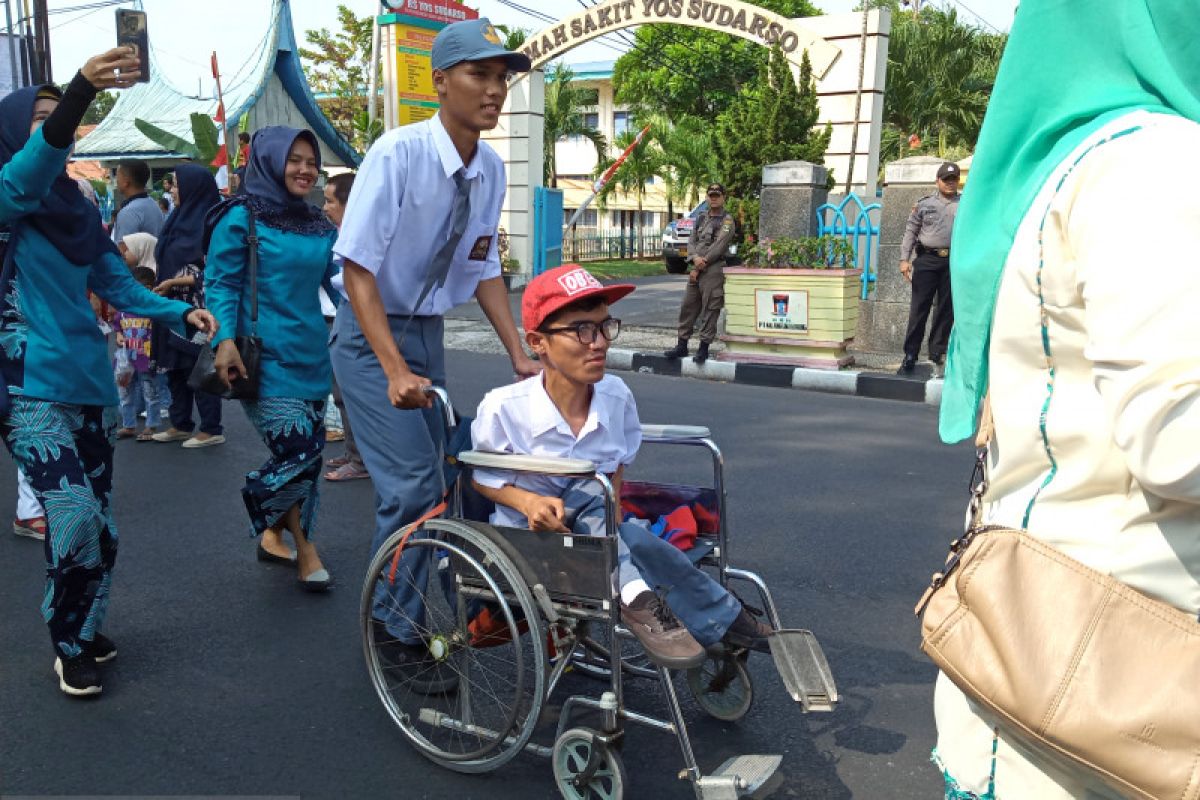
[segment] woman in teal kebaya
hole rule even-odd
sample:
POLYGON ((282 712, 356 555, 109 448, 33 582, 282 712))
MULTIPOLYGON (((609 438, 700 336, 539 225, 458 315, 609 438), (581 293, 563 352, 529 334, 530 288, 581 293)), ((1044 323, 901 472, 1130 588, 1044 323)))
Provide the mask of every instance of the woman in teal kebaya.
POLYGON ((54 646, 60 689, 72 696, 97 695, 103 690, 97 663, 116 657, 116 645, 100 633, 106 612, 118 540, 110 506, 118 395, 108 360, 107 342, 98 330, 86 292, 91 291, 121 310, 180 326, 186 321, 211 333, 216 326, 210 313, 159 297, 138 284, 103 229, 94 208, 64 171, 76 127, 99 89, 126 86, 138 77, 132 48, 118 48, 91 59, 63 92, 53 86, 23 88, 0 102, 0 245, 3 261, 0 292, 0 434, 46 512, 49 527, 45 542, 47 585, 41 608, 54 646))
POLYGON ((253 136, 244 192, 218 206, 210 216, 205 280, 208 306, 222 325, 214 340, 216 369, 229 383, 246 374, 233 337, 251 334, 251 298, 247 279, 249 218, 253 213, 258 240, 257 296, 259 313, 256 331, 263 343, 258 400, 242 402, 249 417, 272 455, 263 466, 248 473, 243 495, 254 535, 263 535, 257 550, 260 560, 295 564, 303 589, 323 592, 332 582, 310 540, 315 520, 324 440, 324 402, 332 385, 326 331, 317 291, 336 271, 330 259, 336 231, 321 211, 304 200, 315 185, 320 165, 318 140, 310 131, 276 126, 261 129, 253 136), (292 536, 297 547, 294 556, 282 538, 285 528, 292 536))

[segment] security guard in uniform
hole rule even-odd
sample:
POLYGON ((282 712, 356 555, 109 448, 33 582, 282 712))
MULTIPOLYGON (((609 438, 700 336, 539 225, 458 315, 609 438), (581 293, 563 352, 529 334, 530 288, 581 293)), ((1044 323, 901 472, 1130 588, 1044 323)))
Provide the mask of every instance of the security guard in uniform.
POLYGON ((939 365, 944 363, 953 317, 949 260, 952 229, 959 202, 959 166, 947 161, 939 167, 937 174, 937 192, 920 199, 914 206, 907 223, 901 247, 900 271, 912 285, 910 312, 904 346, 904 358, 897 374, 905 375, 914 372, 931 306, 936 295, 937 308, 930 330, 928 347, 931 361, 939 365))
POLYGON ((710 344, 716 339, 718 318, 724 303, 724 268, 735 230, 734 218, 725 211, 725 190, 721 184, 715 183, 707 188, 708 212, 697 220, 688 243, 689 260, 692 265, 680 312, 677 345, 663 354, 670 359, 683 358, 688 352, 688 341, 699 319, 700 346, 692 361, 701 365, 708 359, 710 344))

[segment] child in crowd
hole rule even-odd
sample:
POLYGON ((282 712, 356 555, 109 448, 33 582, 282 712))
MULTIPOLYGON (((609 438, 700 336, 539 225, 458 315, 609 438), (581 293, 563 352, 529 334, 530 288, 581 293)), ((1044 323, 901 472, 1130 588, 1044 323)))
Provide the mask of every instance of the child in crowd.
MULTIPOLYGON (((151 319, 124 312, 116 312, 115 317, 117 328, 117 351, 114 367, 119 391, 122 426, 117 433, 118 438, 130 438, 136 436, 138 441, 151 441, 162 416, 157 370, 151 347, 151 319), (136 431, 137 415, 142 409, 146 413, 146 422, 141 434, 136 431)), ((136 267, 132 270, 135 279, 148 289, 153 289, 156 278, 154 271, 147 267, 136 267)))
MULTIPOLYGON (((604 286, 578 265, 564 265, 536 277, 525 290, 522 311, 526 342, 543 364, 543 374, 490 391, 481 402, 471 431, 476 450, 590 460, 609 477, 618 493, 626 466, 634 462, 642 437, 635 401, 624 381, 605 373, 607 350, 620 331, 620 321, 609 316, 609 306, 635 289, 632 285, 604 286)), ((705 648, 721 641, 734 647, 763 649, 772 629, 755 620, 726 589, 692 564, 683 551, 653 534, 644 520, 630 520, 619 525, 617 580, 623 620, 655 662, 673 668, 688 668, 702 662, 705 648)), ((493 524, 569 534, 605 535, 604 496, 592 481, 478 470, 473 474, 477 490, 496 504, 493 524)), ((472 630, 477 637, 488 633, 472 630)))

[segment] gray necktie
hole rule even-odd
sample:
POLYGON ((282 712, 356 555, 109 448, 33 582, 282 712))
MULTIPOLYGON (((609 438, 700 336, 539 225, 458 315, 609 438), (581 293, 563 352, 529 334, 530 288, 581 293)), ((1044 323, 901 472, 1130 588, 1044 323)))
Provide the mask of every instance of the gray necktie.
POLYGON ((436 283, 439 288, 444 285, 457 247, 465 231, 470 211, 469 193, 471 184, 460 168, 453 176, 457 189, 451 212, 451 227, 449 237, 434 255, 429 268, 425 285, 414 309, 420 305, 436 283))
POLYGON ((465 231, 470 211, 469 193, 470 183, 461 168, 452 175, 456 185, 456 192, 451 211, 451 227, 449 237, 434 255, 429 265, 424 286, 414 304, 404 327, 400 340, 401 345, 405 339, 409 324, 434 286, 444 286, 457 247, 465 231))

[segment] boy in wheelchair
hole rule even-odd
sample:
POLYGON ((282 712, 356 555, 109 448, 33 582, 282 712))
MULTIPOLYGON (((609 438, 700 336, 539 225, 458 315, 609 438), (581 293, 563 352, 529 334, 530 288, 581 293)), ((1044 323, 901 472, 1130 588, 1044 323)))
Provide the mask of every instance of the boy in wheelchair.
MULTIPOLYGON (((604 286, 578 265, 564 265, 536 277, 525 289, 522 311, 526 342, 543 364, 543 374, 490 391, 481 402, 471 432, 476 450, 588 460, 609 476, 618 496, 625 467, 633 462, 642 439, 635 400, 623 381, 606 373, 606 353, 620 331, 620 321, 609 316, 609 306, 635 289, 631 284, 604 286)), ((704 660, 704 648, 722 642, 732 647, 762 649, 772 629, 753 618, 735 596, 698 568, 678 548, 653 534, 645 521, 632 520, 619 525, 617 581, 623 621, 655 662, 673 668, 689 668, 704 660)), ((589 481, 492 471, 475 470, 473 486, 496 506, 492 524, 569 534, 605 535, 605 501, 600 488, 589 481)), ((475 629, 476 637, 488 632, 475 629)))

